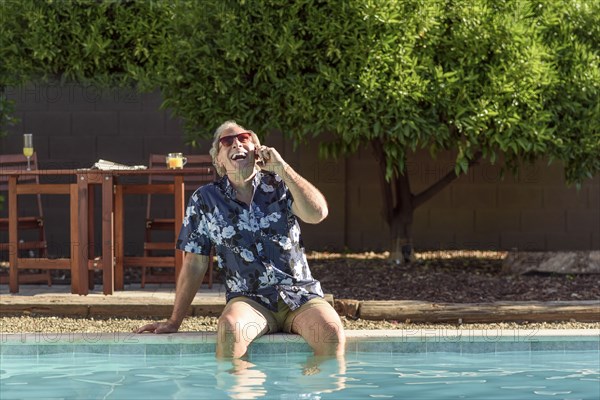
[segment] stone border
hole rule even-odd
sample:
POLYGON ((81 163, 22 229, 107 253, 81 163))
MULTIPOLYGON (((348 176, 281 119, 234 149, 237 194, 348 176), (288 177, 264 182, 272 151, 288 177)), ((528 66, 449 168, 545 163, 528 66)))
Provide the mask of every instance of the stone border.
POLYGON ((507 256, 503 261, 502 268, 502 273, 517 274, 523 275, 532 272, 567 274, 600 274, 600 251, 553 251, 541 252, 510 251, 507 256))

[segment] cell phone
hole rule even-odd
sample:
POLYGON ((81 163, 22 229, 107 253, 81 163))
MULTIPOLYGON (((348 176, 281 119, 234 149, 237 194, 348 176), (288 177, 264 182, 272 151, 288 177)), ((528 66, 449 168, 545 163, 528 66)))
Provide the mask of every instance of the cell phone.
POLYGON ((255 150, 255 159, 256 161, 259 166, 263 166, 264 164, 264 159, 259 154, 257 150, 255 150))

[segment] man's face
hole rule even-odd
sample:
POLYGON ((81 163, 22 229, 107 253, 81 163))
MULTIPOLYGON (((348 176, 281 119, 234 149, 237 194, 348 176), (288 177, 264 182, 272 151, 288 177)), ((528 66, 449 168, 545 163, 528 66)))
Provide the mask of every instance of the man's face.
POLYGON ((255 163, 255 145, 253 141, 252 136, 249 132, 239 127, 233 127, 223 132, 220 137, 219 144, 218 160, 225 168, 230 175, 233 172, 240 172, 246 170, 253 170, 255 163))

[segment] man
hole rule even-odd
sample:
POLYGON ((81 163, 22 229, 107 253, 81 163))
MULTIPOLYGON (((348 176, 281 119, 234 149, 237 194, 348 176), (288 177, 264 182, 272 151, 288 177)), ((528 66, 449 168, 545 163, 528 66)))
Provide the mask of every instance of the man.
POLYGON ((245 354, 250 343, 264 334, 283 331, 300 334, 312 348, 316 356, 339 356, 344 354, 345 337, 341 320, 331 305, 324 300, 319 282, 312 277, 304 252, 297 217, 307 223, 319 223, 328 215, 326 199, 316 188, 292 169, 275 149, 261 145, 257 136, 233 121, 227 121, 216 130, 210 153, 218 173, 222 178, 215 183, 201 187, 191 197, 177 244, 178 249, 186 252, 182 270, 177 283, 174 311, 168 321, 149 324, 139 328, 136 332, 171 333, 177 331, 206 273, 211 246, 215 247, 219 266, 226 272, 227 304, 218 322, 216 354, 218 358, 240 358, 245 354))

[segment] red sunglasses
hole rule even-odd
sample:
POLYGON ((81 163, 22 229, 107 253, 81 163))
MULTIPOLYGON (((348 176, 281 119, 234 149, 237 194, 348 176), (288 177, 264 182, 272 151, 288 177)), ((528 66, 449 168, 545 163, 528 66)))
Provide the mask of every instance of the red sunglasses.
POLYGON ((246 143, 251 140, 251 133, 249 132, 243 132, 236 135, 225 136, 220 138, 219 141, 220 144, 225 147, 230 147, 233 143, 236 138, 240 143, 246 143))

